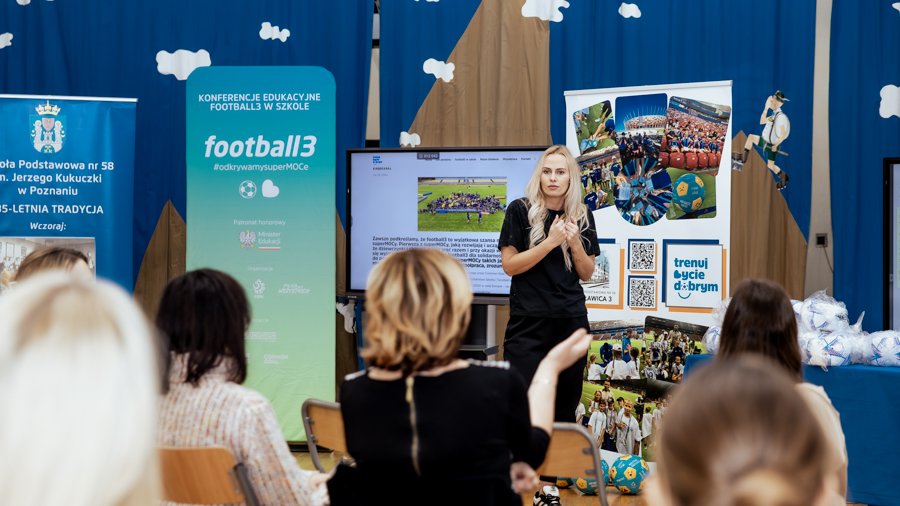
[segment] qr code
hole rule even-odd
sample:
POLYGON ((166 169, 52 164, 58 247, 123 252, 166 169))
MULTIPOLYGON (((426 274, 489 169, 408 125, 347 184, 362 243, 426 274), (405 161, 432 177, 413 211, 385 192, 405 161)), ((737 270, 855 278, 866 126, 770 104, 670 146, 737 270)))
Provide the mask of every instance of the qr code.
POLYGON ((656 281, 654 278, 642 277, 629 277, 628 306, 632 308, 637 308, 652 309, 656 307, 656 281))
POLYGON ((656 272, 656 243, 652 241, 629 241, 629 270, 633 271, 656 272))

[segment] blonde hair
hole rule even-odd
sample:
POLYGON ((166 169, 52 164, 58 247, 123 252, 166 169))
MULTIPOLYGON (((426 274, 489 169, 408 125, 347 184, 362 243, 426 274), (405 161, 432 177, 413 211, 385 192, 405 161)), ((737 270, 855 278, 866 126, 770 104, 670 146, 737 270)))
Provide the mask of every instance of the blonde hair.
MULTIPOLYGON (((529 249, 534 247, 546 239, 546 234, 544 224, 549 214, 541 186, 541 176, 547 157, 553 155, 561 155, 565 158, 569 176, 569 185, 564 199, 563 210, 567 219, 573 219, 582 231, 587 229, 589 225, 586 207, 583 203, 578 183, 580 175, 577 162, 568 149, 562 145, 553 145, 544 151, 537 163, 533 173, 525 189, 525 196, 528 202, 528 219, 530 226, 529 249)), ((566 269, 572 271, 573 265, 569 253, 568 242, 563 242, 561 246, 563 253, 566 269)))
POLYGON ((89 258, 83 253, 74 249, 54 246, 38 249, 33 251, 24 258, 16 273, 16 281, 20 282, 36 273, 51 270, 58 270, 71 271, 78 262, 84 262, 85 266, 89 264, 89 258))
POLYGON ((159 480, 155 444, 159 378, 151 334, 144 317, 126 293, 111 284, 54 272, 35 275, 0 298, 0 399, 5 414, 0 420, 0 503, 21 506, 60 504, 75 506, 139 506, 159 504, 159 480))
POLYGON ((680 388, 662 420, 657 452, 658 460, 657 471, 661 487, 673 506, 706 506, 727 505, 750 506, 806 506, 815 504, 824 492, 827 469, 827 445, 818 423, 786 373, 760 357, 748 356, 730 360, 720 359, 697 371, 680 388))
POLYGON ((371 271, 367 286, 365 331, 368 345, 361 354, 372 366, 390 370, 400 370, 407 374, 445 365, 454 360, 469 324, 473 296, 467 273, 461 264, 448 254, 436 249, 412 249, 393 253, 386 257, 371 271))

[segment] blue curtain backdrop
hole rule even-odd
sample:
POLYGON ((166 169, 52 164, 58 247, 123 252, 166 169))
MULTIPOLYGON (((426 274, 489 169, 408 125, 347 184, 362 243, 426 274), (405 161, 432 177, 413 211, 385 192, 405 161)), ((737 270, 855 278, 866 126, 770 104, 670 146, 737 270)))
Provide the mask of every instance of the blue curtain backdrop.
POLYGON ((759 118, 767 97, 780 88, 791 100, 782 108, 791 120, 791 134, 783 147, 791 156, 779 159, 779 165, 790 173, 791 181, 784 195, 801 231, 808 236, 810 218, 813 68, 815 33, 815 0, 737 2, 716 0, 642 0, 635 3, 640 7, 641 17, 623 18, 618 12, 620 1, 570 2, 562 22, 551 23, 550 56, 551 129, 554 142, 564 142, 566 124, 564 90, 724 80, 733 80, 733 135, 742 130, 748 134, 760 134, 759 118))
POLYGON ((12 45, 0 50, 0 93, 130 97, 138 98, 136 143, 134 265, 135 277, 165 201, 171 200, 183 217, 185 212, 185 82, 157 72, 156 52, 207 49, 214 66, 268 65, 318 65, 333 72, 337 86, 337 208, 345 222, 346 196, 344 149, 364 146, 371 45, 373 0, 333 0, 329 2, 262 0, 251 1, 174 0, 134 1, 72 0, 59 1, 33 0, 26 6, 10 0, 0 4, 0 33, 13 33, 12 45), (287 41, 261 39, 259 32, 263 21, 291 31, 287 41))
POLYGON ((446 62, 479 6, 482 0, 446 0, 441 2, 400 0, 382 0, 380 15, 380 73, 381 77, 380 108, 380 146, 385 147, 398 147, 400 132, 408 130, 435 81, 435 76, 423 72, 423 63, 430 58, 446 62))
POLYGON ((850 0, 834 0, 832 16, 830 78, 830 144, 832 219, 834 238, 834 289, 836 298, 845 302, 852 318, 866 310, 864 328, 870 331, 884 329, 882 286, 889 273, 883 271, 883 219, 882 170, 883 157, 900 157, 900 116, 882 118, 879 113, 881 88, 886 85, 900 86, 900 12, 891 7, 892 1, 858 2, 850 0))

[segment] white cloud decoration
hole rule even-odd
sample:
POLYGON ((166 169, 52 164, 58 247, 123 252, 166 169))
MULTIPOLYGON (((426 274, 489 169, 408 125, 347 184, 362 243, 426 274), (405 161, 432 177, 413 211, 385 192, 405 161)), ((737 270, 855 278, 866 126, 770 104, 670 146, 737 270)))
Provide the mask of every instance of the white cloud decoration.
POLYGON ((881 99, 879 113, 882 118, 888 118, 891 116, 896 116, 900 119, 900 86, 897 86, 888 84, 883 87, 880 92, 881 99))
POLYGON ((892 4, 892 7, 898 11, 899 13, 900 11, 900 2, 897 2, 892 4))
POLYGON ((173 53, 169 53, 163 50, 159 51, 156 56, 157 69, 161 75, 174 75, 177 80, 186 80, 191 73, 197 68, 202 67, 207 67, 211 65, 210 53, 203 49, 194 52, 180 48, 173 53))
POLYGON ((401 147, 416 147, 421 143, 421 139, 419 135, 415 133, 411 134, 405 131, 400 133, 400 143, 401 147))
POLYGON ((560 9, 570 7, 568 0, 526 0, 525 4, 522 6, 521 13, 523 17, 537 17, 545 21, 560 22, 563 20, 564 16, 560 9))
POLYGON ((13 34, 8 32, 0 34, 0 49, 7 47, 12 45, 13 34))
POLYGON ((16 0, 16 2, 20 5, 24 6, 30 4, 31 0, 16 0))
POLYGON ((619 7, 618 12, 622 17, 627 18, 641 18, 641 11, 637 4, 631 4, 622 2, 619 7))
POLYGON ((290 30, 286 29, 281 30, 279 26, 272 25, 270 22, 263 22, 259 34, 260 38, 264 40, 280 40, 283 44, 290 36, 290 30))
POLYGON ((423 65, 423 71, 428 74, 434 75, 436 79, 439 78, 445 82, 449 82, 453 79, 453 75, 455 68, 455 64, 437 60, 433 58, 428 58, 423 65))

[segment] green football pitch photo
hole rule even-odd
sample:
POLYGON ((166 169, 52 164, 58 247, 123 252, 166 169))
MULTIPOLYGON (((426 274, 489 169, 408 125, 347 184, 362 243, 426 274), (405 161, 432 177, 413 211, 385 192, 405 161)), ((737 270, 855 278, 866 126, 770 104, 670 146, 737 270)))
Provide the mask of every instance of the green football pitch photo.
POLYGON ((418 188, 418 231, 479 232, 499 232, 505 217, 505 210, 507 203, 505 178, 470 178, 466 181, 461 181, 455 178, 451 180, 444 180, 433 178, 420 178, 418 188), (478 209, 482 209, 482 219, 479 223, 478 209))

